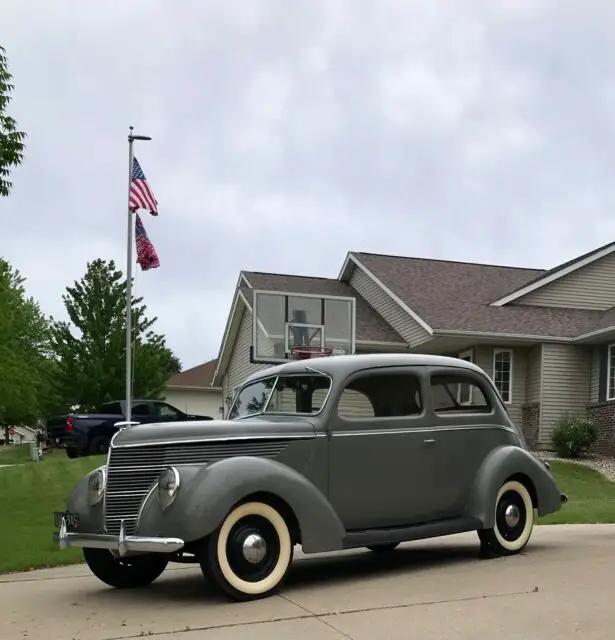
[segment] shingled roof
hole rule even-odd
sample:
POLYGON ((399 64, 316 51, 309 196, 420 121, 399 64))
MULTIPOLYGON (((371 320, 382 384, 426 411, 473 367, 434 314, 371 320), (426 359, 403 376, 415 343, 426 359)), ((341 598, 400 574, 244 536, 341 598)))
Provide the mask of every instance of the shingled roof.
MULTIPOLYGON (((404 343, 403 338, 349 285, 336 279, 280 274, 244 271, 243 274, 252 287, 257 290, 303 293, 307 293, 319 295, 343 296, 354 297, 356 306, 356 340, 361 342, 383 342, 404 343)), ((241 291, 252 305, 252 292, 249 288, 242 286, 241 291)))
POLYGON ((434 330, 447 331, 464 331, 551 337, 574 337, 594 329, 602 316, 603 312, 576 309, 541 307, 509 304, 503 307, 490 306, 492 301, 547 273, 543 270, 450 261, 393 256, 352 251, 352 256, 404 302, 434 330))
POLYGON ((167 388, 184 388, 188 387, 204 389, 212 387, 213 378, 218 359, 214 359, 196 366, 174 375, 167 381, 167 388))

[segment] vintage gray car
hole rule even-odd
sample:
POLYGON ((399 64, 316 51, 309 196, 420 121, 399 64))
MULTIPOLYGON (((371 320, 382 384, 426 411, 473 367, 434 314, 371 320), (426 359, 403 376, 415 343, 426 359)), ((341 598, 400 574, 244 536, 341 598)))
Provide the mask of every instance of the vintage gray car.
POLYGON ((266 597, 280 586, 290 566, 295 545, 310 553, 365 547, 377 553, 389 553, 401 542, 477 530, 483 552, 491 556, 519 553, 529 541, 535 517, 557 511, 566 500, 545 464, 531 454, 519 429, 514 425, 492 381, 479 367, 456 358, 407 354, 337 356, 291 362, 260 371, 246 380, 236 395, 227 420, 139 425, 124 429, 113 438, 106 465, 90 473, 72 490, 66 510, 55 514, 59 547, 81 547, 90 570, 106 584, 119 588, 144 586, 159 577, 169 562, 195 562, 218 588, 236 600, 266 597))

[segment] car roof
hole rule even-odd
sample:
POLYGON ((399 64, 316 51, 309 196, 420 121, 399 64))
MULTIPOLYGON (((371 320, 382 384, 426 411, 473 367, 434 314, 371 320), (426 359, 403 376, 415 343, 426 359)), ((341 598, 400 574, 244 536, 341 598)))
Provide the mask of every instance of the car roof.
POLYGON ((258 371, 247 378, 245 382, 268 376, 303 373, 309 368, 335 377, 348 375, 356 371, 372 368, 395 366, 437 366, 463 368, 484 374, 483 370, 473 363, 453 357, 425 354, 412 354, 395 353, 391 354, 362 354, 331 356, 307 360, 293 360, 258 371))

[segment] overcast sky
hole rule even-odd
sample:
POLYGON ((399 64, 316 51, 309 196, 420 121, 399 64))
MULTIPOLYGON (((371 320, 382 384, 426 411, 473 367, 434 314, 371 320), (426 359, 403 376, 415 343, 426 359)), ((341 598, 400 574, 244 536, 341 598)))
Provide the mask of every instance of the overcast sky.
POLYGON ((39 300, 45 313, 62 316, 62 290, 83 274, 88 259, 113 258, 125 269, 128 124, 154 139, 137 148, 137 156, 159 202, 159 217, 141 216, 161 259, 161 268, 136 275, 136 285, 186 368, 216 356, 240 269, 336 277, 348 250, 548 268, 615 238, 615 3, 604 0, 431 0, 108 0, 104 2, 55 0, 3 0, 0 29, 16 87, 12 112, 29 137, 25 165, 13 173, 14 194, 0 201, 0 253, 28 276, 28 292, 39 300))

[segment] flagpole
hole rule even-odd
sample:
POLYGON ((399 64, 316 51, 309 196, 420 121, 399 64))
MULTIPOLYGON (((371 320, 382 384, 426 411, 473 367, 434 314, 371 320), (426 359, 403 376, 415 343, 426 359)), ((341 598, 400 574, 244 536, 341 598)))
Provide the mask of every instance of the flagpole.
POLYGON ((126 372, 125 393, 125 422, 131 422, 132 414, 132 281, 133 259, 133 231, 135 215, 131 209, 130 203, 134 154, 134 140, 150 141, 151 137, 133 134, 134 127, 130 126, 128 138, 129 148, 127 220, 127 245, 126 284, 125 339, 126 360, 125 365, 126 372))

